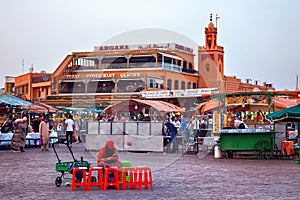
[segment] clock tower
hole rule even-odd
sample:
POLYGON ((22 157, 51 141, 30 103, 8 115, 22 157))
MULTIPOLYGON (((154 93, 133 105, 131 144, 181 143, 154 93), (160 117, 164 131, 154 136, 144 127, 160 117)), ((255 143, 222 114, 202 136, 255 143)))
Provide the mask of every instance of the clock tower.
MULTIPOLYGON (((200 79, 198 84, 200 88, 219 88, 220 92, 224 92, 223 78, 224 80, 224 48, 218 45, 217 40, 217 27, 213 24, 212 19, 212 13, 210 16, 210 21, 208 25, 205 29, 205 46, 198 46, 198 70, 200 79)), ((216 14, 216 24, 219 17, 216 14)))

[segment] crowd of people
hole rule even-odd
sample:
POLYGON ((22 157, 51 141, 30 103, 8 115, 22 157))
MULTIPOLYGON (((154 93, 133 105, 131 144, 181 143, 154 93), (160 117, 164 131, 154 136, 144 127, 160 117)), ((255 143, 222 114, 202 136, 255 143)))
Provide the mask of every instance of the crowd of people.
POLYGON ((51 119, 49 115, 44 114, 40 114, 35 116, 30 116, 33 118, 28 119, 26 115, 13 115, 9 114, 4 116, 4 120, 0 125, 1 134, 9 133, 13 133, 11 146, 14 152, 25 152, 26 136, 30 133, 39 133, 40 137, 39 143, 41 147, 41 151, 49 151, 49 145, 50 135, 52 132, 56 132, 61 135, 65 135, 65 140, 68 146, 72 148, 73 143, 77 143, 80 142, 79 130, 81 125, 80 120, 74 120, 72 115, 68 113, 65 113, 63 119, 63 120, 56 121, 54 117, 51 119))
POLYGON ((198 137, 205 137, 207 133, 207 129, 212 127, 212 120, 210 115, 204 116, 196 116, 188 117, 190 116, 180 115, 176 116, 171 113, 167 113, 166 115, 165 124, 164 122, 165 128, 164 135, 167 136, 165 140, 165 144, 163 145, 167 145, 170 143, 172 144, 172 148, 171 152, 175 152, 178 151, 177 135, 179 135, 183 136, 184 140, 183 142, 196 141, 198 137))
MULTIPOLYGON (((70 148, 76 141, 76 143, 80 141, 80 137, 78 135, 79 130, 83 122, 79 119, 74 120, 73 116, 69 113, 65 113, 61 120, 50 119, 48 115, 37 115, 28 120, 26 117, 19 116, 15 118, 10 115, 6 115, 3 122, 0 123, 1 129, 1 133, 6 133, 11 132, 15 134, 12 140, 12 147, 17 151, 23 151, 26 143, 25 139, 28 132, 40 133, 41 142, 40 142, 42 151, 48 151, 49 143, 49 136, 52 131, 56 132, 60 135, 65 135, 65 140, 70 148), (26 124, 26 128, 24 129, 22 124, 26 124)), ((112 114, 100 114, 94 119, 100 122, 118 122, 139 121, 164 122, 164 134, 167 138, 163 145, 171 143, 173 152, 179 151, 176 137, 179 135, 183 137, 184 141, 189 141, 192 139, 196 140, 197 137, 205 137, 208 129, 212 129, 212 115, 210 114, 201 116, 197 115, 191 116, 184 113, 181 114, 167 113, 164 118, 162 115, 157 115, 151 116, 141 113, 130 114, 126 113, 120 113, 116 115, 112 114)), ((224 115, 222 115, 222 128, 248 128, 246 121, 254 117, 253 115, 240 112, 228 112, 224 115)), ((265 119, 264 113, 259 110, 255 113, 254 119, 258 123, 263 123, 265 119)))

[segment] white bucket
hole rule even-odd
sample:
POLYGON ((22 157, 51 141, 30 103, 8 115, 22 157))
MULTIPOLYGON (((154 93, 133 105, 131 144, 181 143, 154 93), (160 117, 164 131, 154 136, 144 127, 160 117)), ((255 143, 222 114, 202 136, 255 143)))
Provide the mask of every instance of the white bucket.
POLYGON ((214 158, 222 158, 222 154, 219 146, 217 145, 215 145, 214 150, 214 158))

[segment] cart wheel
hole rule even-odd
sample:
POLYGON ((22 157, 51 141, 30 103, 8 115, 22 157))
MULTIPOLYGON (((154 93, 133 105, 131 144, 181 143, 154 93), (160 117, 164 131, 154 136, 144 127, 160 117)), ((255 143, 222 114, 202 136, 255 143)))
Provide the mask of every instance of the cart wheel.
POLYGON ((233 158, 234 156, 232 155, 234 155, 233 151, 226 151, 227 156, 226 154, 227 158, 233 158))
POLYGON ((60 186, 62 182, 62 178, 61 177, 57 177, 55 181, 55 185, 58 187, 60 187, 60 186))
POLYGON ((254 146, 254 153, 257 158, 262 159, 268 159, 272 157, 273 155, 273 148, 271 148, 271 144, 270 142, 265 140, 260 140, 262 141, 258 141, 254 146))
POLYGON ((222 157, 226 159, 227 157, 227 153, 226 152, 222 152, 222 157))

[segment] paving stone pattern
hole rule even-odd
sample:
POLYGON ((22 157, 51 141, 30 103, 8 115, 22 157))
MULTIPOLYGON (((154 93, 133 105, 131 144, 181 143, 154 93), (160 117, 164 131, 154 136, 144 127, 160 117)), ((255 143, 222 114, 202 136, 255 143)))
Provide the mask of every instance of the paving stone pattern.
MULTIPOLYGON (((149 165, 153 170, 153 190, 148 189, 119 191, 114 189, 103 191, 93 188, 89 191, 85 191, 80 188, 75 188, 75 191, 71 191, 71 188, 66 186, 56 187, 54 183, 55 179, 60 173, 56 173, 55 166, 57 159, 52 149, 48 152, 41 152, 39 148, 28 148, 25 153, 14 153, 7 150, 0 150, 0 157, 1 161, 0 170, 1 175, 0 194, 0 198, 5 200, 10 199, 65 199, 139 199, 223 199, 300 199, 300 165, 295 164, 295 160, 260 160, 253 158, 215 159, 212 154, 200 158, 196 155, 165 154, 155 153, 134 153, 120 152, 120 158, 124 160, 131 160, 134 165, 149 165)), ((78 144, 73 147, 74 155, 79 160, 81 155, 86 160, 95 165, 95 152, 87 152, 82 144, 78 144)), ((64 145, 60 145, 57 149, 59 153, 60 158, 63 162, 68 161, 72 161, 71 155, 64 145)))

